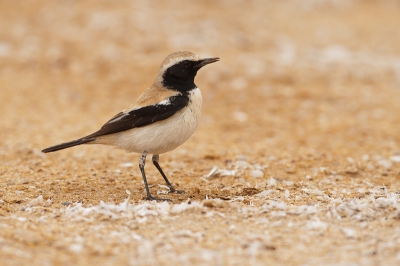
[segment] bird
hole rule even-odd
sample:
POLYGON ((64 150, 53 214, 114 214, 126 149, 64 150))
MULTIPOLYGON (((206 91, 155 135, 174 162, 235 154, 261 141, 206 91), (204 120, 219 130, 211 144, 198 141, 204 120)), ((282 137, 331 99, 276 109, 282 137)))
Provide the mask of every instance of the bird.
POLYGON ((145 187, 147 200, 162 200, 166 201, 170 199, 152 197, 150 192, 145 171, 146 158, 148 154, 152 154, 152 162, 165 181, 171 193, 185 193, 174 188, 163 171, 159 163, 159 155, 174 150, 188 140, 194 132, 200 121, 202 105, 202 97, 200 89, 195 85, 194 80, 198 70, 209 64, 219 61, 218 57, 203 58, 189 51, 180 51, 168 55, 160 66, 154 83, 141 94, 134 104, 118 113, 109 120, 97 131, 82 138, 52 146, 42 150, 44 154, 84 144, 100 144, 112 146, 127 151, 141 154, 139 161, 139 166, 145 187))

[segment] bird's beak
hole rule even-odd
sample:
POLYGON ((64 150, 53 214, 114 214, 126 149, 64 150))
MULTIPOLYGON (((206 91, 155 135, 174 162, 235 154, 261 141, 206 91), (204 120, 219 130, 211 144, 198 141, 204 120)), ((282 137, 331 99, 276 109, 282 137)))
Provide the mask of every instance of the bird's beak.
POLYGON ((216 62, 220 60, 221 59, 217 57, 215 58, 207 58, 200 60, 198 65, 197 66, 199 69, 208 64, 216 62))

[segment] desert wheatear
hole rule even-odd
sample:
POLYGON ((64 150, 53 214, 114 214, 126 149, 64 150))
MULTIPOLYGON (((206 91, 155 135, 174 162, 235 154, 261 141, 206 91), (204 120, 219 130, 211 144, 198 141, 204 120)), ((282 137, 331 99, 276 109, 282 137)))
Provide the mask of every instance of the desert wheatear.
POLYGON ((110 145, 131 152, 140 153, 139 167, 141 171, 147 195, 147 200, 158 200, 150 194, 144 169, 147 153, 152 154, 152 161, 166 182, 171 192, 176 192, 159 165, 159 155, 175 149, 186 141, 193 133, 198 125, 201 116, 202 98, 200 90, 194 83, 194 79, 199 69, 208 64, 218 61, 220 58, 201 58, 190 52, 185 51, 171 54, 162 62, 154 83, 145 91, 141 95, 133 105, 117 114, 102 126, 100 130, 82 138, 47 148, 42 151, 47 153, 83 144, 99 144, 110 145))

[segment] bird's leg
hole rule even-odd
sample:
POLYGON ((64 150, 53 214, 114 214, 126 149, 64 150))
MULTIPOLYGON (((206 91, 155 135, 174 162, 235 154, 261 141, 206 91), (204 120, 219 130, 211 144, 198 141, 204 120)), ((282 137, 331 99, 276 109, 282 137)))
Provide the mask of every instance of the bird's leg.
POLYGON ((170 199, 166 199, 158 198, 153 197, 150 193, 144 168, 146 159, 146 157, 148 153, 147 151, 144 151, 141 156, 139 160, 139 167, 142 174, 143 179, 147 195, 147 199, 150 200, 159 200, 170 201, 170 199))
POLYGON ((164 179, 168 186, 170 190, 170 193, 174 193, 182 194, 186 192, 179 190, 175 190, 174 188, 169 181, 161 168, 158 162, 159 160, 159 155, 153 155, 152 159, 153 163, 156 167, 164 179))

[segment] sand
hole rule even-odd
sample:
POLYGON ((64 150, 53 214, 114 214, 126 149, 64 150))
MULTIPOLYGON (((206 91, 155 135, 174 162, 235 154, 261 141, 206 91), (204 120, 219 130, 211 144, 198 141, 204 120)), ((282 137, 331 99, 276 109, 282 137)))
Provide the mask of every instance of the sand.
POLYGON ((400 4, 396 1, 306 1, 54 1, 0 1, 0 265, 393 265, 400 264, 400 18, 400 4), (173 185, 186 194, 169 194, 161 177, 148 159, 146 170, 153 195, 169 198, 172 202, 151 202, 144 200, 145 193, 138 165, 139 156, 103 146, 87 145, 49 154, 40 153, 43 148, 92 133, 111 117, 131 104, 153 81, 162 60, 170 53, 187 49, 202 56, 220 57, 221 61, 201 69, 195 82, 202 91, 204 104, 202 120, 195 134, 177 150, 160 156, 160 163, 173 185))

